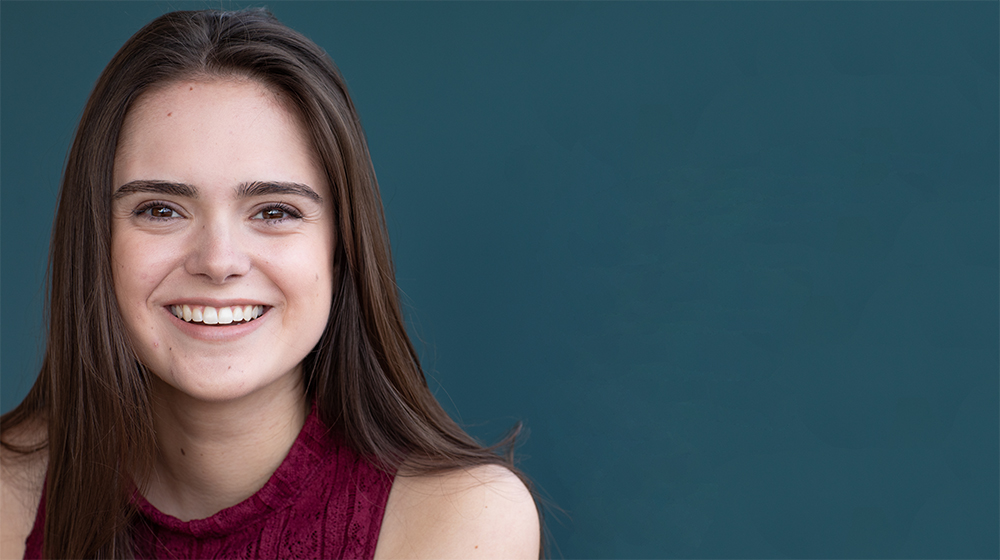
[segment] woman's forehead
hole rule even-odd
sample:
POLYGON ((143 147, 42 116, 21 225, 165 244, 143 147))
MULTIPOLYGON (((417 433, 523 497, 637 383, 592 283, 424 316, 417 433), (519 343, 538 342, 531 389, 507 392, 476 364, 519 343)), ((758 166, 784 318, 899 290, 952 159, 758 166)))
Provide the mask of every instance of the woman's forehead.
POLYGON ((254 79, 237 75, 212 76, 206 75, 199 75, 180 80, 172 80, 151 86, 133 101, 126 114, 122 128, 123 135, 135 126, 140 126, 163 113, 170 114, 177 108, 190 109, 213 101, 212 95, 241 97, 245 101, 253 100, 252 104, 242 106, 244 110, 256 105, 276 110, 294 120, 299 127, 304 124, 298 116, 298 110, 288 102, 288 96, 279 90, 254 79))
POLYGON ((324 189, 325 176, 303 121, 296 112, 288 109, 276 92, 254 80, 242 79, 177 80, 145 93, 130 110, 124 123, 115 158, 115 186, 134 180, 172 180, 195 184, 225 181, 232 183, 262 180, 281 180, 315 185, 317 189, 324 189))

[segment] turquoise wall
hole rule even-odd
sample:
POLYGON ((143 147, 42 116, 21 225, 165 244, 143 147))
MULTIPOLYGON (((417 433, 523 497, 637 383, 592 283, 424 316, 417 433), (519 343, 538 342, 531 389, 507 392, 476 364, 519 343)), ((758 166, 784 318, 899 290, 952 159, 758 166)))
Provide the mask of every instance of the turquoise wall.
MULTIPOLYGON (((554 555, 570 558, 998 557, 999 454, 998 175, 998 6, 997 2, 272 3, 273 13, 326 48, 343 71, 361 113, 383 194, 408 318, 440 401, 477 436, 492 440, 519 418, 531 429, 521 448, 523 467, 561 512, 549 514, 554 555)), ((166 10, 221 3, 3 3, 0 7, 2 74, 2 214, 2 410, 20 401, 38 369, 45 253, 61 165, 90 87, 115 50, 147 21, 166 10)))

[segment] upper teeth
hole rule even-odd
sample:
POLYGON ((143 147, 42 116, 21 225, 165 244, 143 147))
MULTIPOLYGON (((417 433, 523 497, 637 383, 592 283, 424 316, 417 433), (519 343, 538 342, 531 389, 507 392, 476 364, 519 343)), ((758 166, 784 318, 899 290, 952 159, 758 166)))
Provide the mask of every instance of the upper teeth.
POLYGON ((187 322, 198 322, 210 325, 249 321, 258 318, 263 312, 263 306, 259 305, 224 307, 173 305, 171 311, 173 315, 187 322))

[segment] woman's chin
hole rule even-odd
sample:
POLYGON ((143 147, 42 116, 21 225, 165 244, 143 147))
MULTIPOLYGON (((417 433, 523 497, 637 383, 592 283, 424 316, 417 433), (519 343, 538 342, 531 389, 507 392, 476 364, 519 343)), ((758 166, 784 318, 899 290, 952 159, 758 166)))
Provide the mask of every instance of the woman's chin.
POLYGON ((179 404, 187 402, 213 403, 217 404, 234 403, 257 397, 270 399, 283 392, 298 395, 302 393, 301 364, 285 373, 277 375, 230 363, 225 365, 206 365, 194 369, 184 368, 173 368, 164 375, 154 372, 154 393, 158 397, 179 404))

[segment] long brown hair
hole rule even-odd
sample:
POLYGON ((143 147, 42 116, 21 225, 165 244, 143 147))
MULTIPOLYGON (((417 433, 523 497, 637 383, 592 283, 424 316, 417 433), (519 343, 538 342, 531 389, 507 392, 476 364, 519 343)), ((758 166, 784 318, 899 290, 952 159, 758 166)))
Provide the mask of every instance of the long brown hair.
POLYGON ((301 115, 332 186, 338 243, 335 249, 336 284, 329 322, 317 346, 304 361, 305 388, 327 426, 340 426, 355 449, 386 470, 408 469, 404 475, 492 463, 513 467, 509 452, 504 458, 473 440, 445 413, 431 393, 404 326, 377 183, 360 121, 339 71, 320 48, 261 9, 232 12, 208 11, 168 13, 154 20, 129 39, 103 71, 87 103, 67 159, 50 248, 47 344, 40 375, 24 401, 1 419, 3 432, 40 417, 48 423, 47 441, 29 449, 3 441, 6 448, 26 454, 47 447, 49 460, 46 482, 45 556, 53 558, 127 557, 133 554, 128 530, 134 513, 129 494, 150 472, 156 445, 149 403, 150 373, 141 365, 129 343, 114 293, 110 255, 112 172, 118 137, 127 112, 137 98, 157 85, 190 77, 247 77, 282 92, 301 115))

